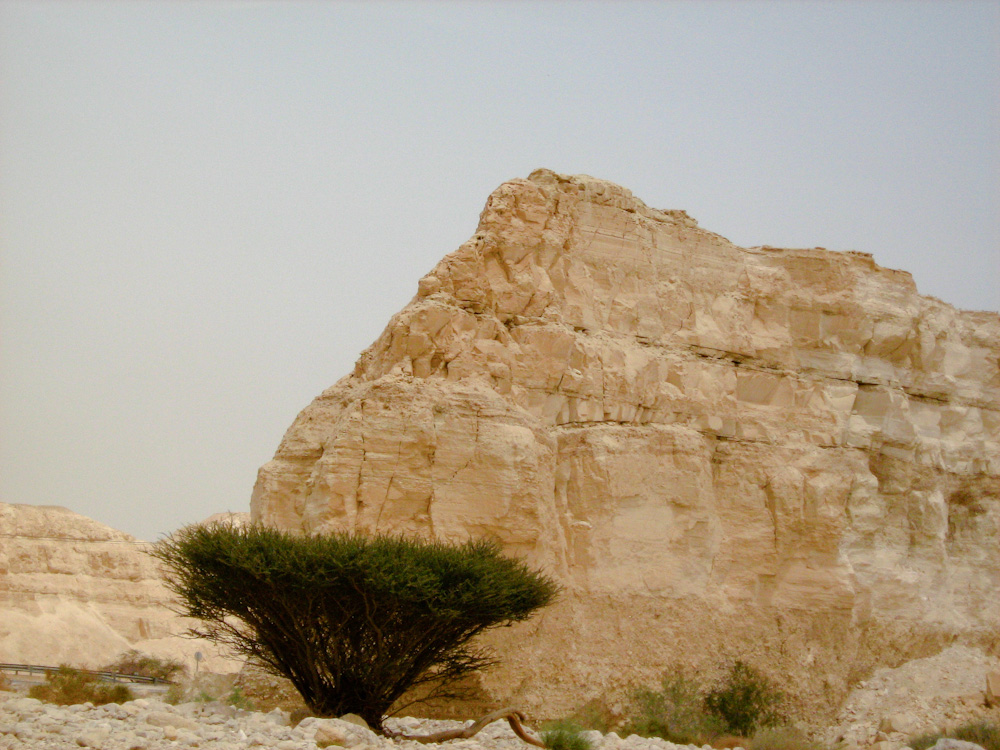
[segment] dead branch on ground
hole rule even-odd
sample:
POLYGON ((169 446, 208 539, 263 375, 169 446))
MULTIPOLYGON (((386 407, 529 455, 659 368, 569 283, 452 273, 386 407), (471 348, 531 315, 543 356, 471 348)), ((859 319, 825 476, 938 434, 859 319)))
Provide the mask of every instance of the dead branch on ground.
POLYGON ((524 714, 514 708, 508 707, 493 712, 481 718, 473 724, 464 728, 444 731, 428 735, 409 735, 402 733, 386 734, 391 737, 415 741, 426 744, 433 743, 438 743, 454 739, 468 739, 475 735, 489 724, 502 718, 506 719, 517 736, 528 744, 544 748, 544 743, 528 734, 522 722, 526 721, 524 714))

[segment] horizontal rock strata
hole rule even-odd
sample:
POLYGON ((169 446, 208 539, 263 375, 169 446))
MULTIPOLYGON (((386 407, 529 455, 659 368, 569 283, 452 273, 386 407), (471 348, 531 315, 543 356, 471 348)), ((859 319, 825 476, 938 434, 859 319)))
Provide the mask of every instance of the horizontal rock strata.
POLYGON ((102 667, 130 648, 163 657, 180 659, 193 669, 193 654, 200 649, 209 660, 201 666, 231 672, 240 666, 220 656, 214 645, 181 637, 191 623, 172 613, 173 598, 161 579, 158 563, 147 554, 150 544, 61 507, 0 503, 0 662, 52 666, 64 663, 87 668, 102 667))
POLYGON ((505 664, 482 679, 484 697, 555 715, 597 700, 614 713, 629 689, 682 662, 710 679, 738 657, 761 667, 793 694, 802 715, 828 713, 845 697, 848 685, 874 668, 933 653, 955 639, 995 646, 1000 625, 1000 315, 963 311, 918 293, 908 273, 880 268, 866 253, 813 249, 741 248, 701 228, 683 212, 652 210, 621 187, 591 178, 540 171, 503 185, 490 196, 474 236, 420 280, 418 292, 346 376, 302 411, 259 476, 251 502, 254 519, 307 533, 338 529, 412 532, 448 539, 487 536, 559 577, 566 587, 560 603, 531 622, 493 637, 505 664))

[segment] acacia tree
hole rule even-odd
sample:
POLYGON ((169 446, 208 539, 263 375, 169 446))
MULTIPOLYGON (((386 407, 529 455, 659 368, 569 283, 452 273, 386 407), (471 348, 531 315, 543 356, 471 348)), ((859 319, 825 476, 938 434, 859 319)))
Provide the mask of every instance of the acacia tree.
POLYGON ((240 528, 224 525, 190 526, 158 542, 152 553, 165 564, 167 585, 180 598, 179 614, 202 621, 190 633, 229 647, 262 663, 266 669, 291 681, 315 715, 332 717, 355 712, 380 732, 385 712, 408 690, 421 685, 441 696, 459 679, 494 662, 488 653, 469 641, 493 626, 521 621, 552 601, 559 589, 552 579, 516 560, 503 556, 497 543, 483 540, 453 545, 397 536, 362 536, 343 533, 307 537, 257 525, 240 528))

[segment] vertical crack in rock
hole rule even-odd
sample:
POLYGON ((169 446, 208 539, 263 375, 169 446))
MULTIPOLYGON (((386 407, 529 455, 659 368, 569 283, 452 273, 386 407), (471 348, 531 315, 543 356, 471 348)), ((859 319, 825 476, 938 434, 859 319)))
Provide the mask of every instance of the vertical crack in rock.
POLYGON ((358 432, 361 446, 361 452, 360 459, 357 463, 357 479, 354 493, 353 514, 352 525, 356 524, 362 513, 364 508, 364 503, 362 498, 363 476, 367 458, 367 453, 364 428, 365 424, 365 406, 366 402, 362 400, 359 405, 359 409, 360 423, 358 428, 358 432))
POLYGON ((401 464, 402 446, 404 441, 400 440, 397 443, 397 450, 392 472, 386 485, 386 492, 378 511, 374 526, 376 532, 380 531, 379 530, 383 512, 388 504, 393 482, 396 477, 396 470, 401 464))
POLYGON ((774 550, 778 551, 780 547, 779 542, 779 522, 776 507, 776 501, 773 488, 769 480, 763 486, 765 498, 765 506, 770 517, 773 530, 773 540, 774 550))

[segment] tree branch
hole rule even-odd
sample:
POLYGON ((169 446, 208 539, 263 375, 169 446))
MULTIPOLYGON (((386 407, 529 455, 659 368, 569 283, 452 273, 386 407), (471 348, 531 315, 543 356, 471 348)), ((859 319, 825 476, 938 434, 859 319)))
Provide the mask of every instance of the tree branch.
POLYGON ((525 742, 534 746, 544 748, 544 743, 528 734, 522 722, 526 720, 522 713, 511 707, 507 707, 493 712, 483 717, 468 727, 452 730, 448 730, 428 735, 412 735, 386 732, 386 736, 419 742, 423 744, 438 743, 454 739, 466 739, 472 737, 488 725, 502 718, 506 719, 517 736, 525 742))

